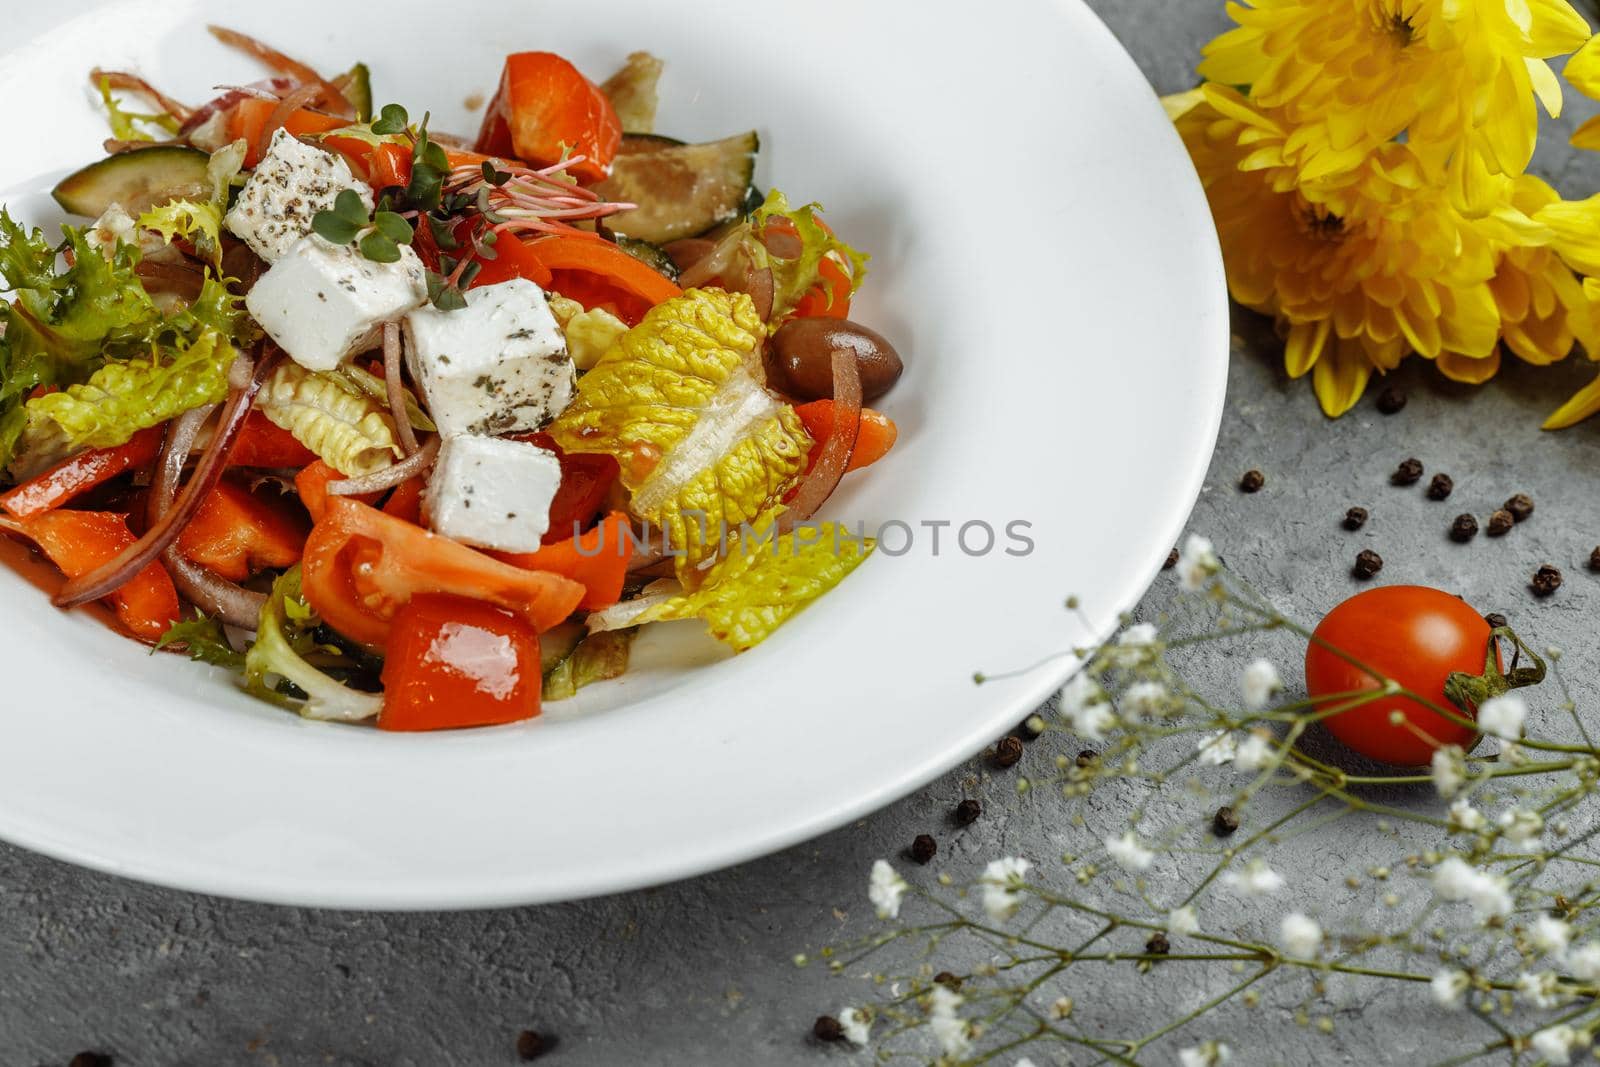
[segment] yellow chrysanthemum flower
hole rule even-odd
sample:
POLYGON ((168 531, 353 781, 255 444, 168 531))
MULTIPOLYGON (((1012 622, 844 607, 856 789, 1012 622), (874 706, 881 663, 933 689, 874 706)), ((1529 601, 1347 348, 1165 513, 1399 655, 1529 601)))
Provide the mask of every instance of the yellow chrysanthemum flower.
POLYGON ((1251 6, 1231 2, 1227 8, 1239 27, 1218 37, 1206 49, 1199 73, 1210 82, 1248 87, 1252 102, 1278 115, 1289 133, 1283 148, 1284 159, 1304 182, 1361 169, 1402 134, 1430 184, 1448 183, 1457 206, 1477 215, 1492 205, 1499 192, 1491 177, 1521 175, 1531 159, 1538 127, 1535 96, 1553 116, 1561 112, 1562 87, 1545 60, 1577 50, 1589 40, 1589 24, 1564 0, 1250 0, 1251 6))
POLYGON ((1492 285, 1503 262, 1490 233, 1510 239, 1516 228, 1537 229, 1508 204, 1480 223, 1458 213, 1441 187, 1428 184, 1423 166, 1406 145, 1392 142, 1376 148, 1352 170, 1307 184, 1291 157, 1292 129, 1230 89, 1208 85, 1168 103, 1205 186, 1219 234, 1231 291, 1240 304, 1276 317, 1286 340, 1285 363, 1291 377, 1312 373, 1315 391, 1326 414, 1338 417, 1359 399, 1374 371, 1388 371, 1412 350, 1457 372, 1494 357, 1500 337, 1501 311, 1492 285))

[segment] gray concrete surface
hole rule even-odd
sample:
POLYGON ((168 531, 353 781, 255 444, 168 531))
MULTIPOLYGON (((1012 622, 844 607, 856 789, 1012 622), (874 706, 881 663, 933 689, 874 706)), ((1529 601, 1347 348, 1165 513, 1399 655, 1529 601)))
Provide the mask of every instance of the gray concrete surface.
MULTIPOLYGON (((552 1063, 573 1065, 726 1063, 819 1064, 846 1055, 807 1040, 812 1017, 870 994, 864 982, 791 965, 792 955, 872 929, 863 880, 872 859, 901 851, 918 832, 936 833, 941 854, 930 870, 966 877, 1001 852, 1054 854, 1091 834, 1072 827, 1060 799, 1017 799, 1008 774, 991 779, 975 762, 869 819, 765 860, 662 889, 564 906, 461 914, 372 915, 284 909, 204 898, 127 883, 0 846, 0 1065, 63 1064, 82 1048, 109 1051, 119 1064, 513 1064, 515 1033, 533 1026, 560 1038, 552 1063), (950 827, 946 812, 967 794, 982 797, 987 814, 965 831, 950 827)), ((1359 547, 1377 547, 1386 561, 1385 580, 1427 582, 1460 592, 1483 610, 1502 610, 1538 644, 1562 644, 1580 698, 1593 699, 1600 581, 1581 566, 1600 537, 1600 498, 1590 490, 1600 462, 1600 426, 1541 435, 1539 419, 1594 372, 1579 361, 1545 372, 1513 366, 1492 387, 1476 391, 1444 383, 1419 361, 1395 376, 1411 400, 1401 415, 1380 417, 1369 399, 1337 424, 1320 417, 1306 384, 1285 381, 1269 328, 1241 314, 1224 431, 1192 527, 1211 534, 1235 570, 1301 618, 1312 617, 1354 587, 1347 568, 1359 547), (1455 547, 1443 538, 1450 515, 1469 509, 1480 513, 1515 490, 1535 495, 1538 517, 1510 538, 1455 547), (1456 495, 1444 505, 1387 487, 1387 471, 1408 454, 1456 477, 1456 495), (1541 562, 1561 565, 1568 581, 1553 600, 1535 601, 1526 584, 1541 562), (1352 503, 1370 507, 1374 518, 1360 535, 1339 530, 1338 519, 1352 503), (1253 497, 1235 491, 1238 475, 1254 466, 1266 472, 1267 488, 1253 497)), ((1240 1062, 1382 1062, 1435 1057, 1456 1033, 1433 1016, 1421 1031, 1410 1000, 1366 994, 1342 1002, 1335 1035, 1315 1038, 1287 1022, 1292 1003, 1224 1016, 1211 1028, 1241 1050, 1240 1062)), ((1220 0, 1091 0, 1161 91, 1187 87, 1198 45, 1221 27, 1220 0)), ((1600 187, 1600 165, 1547 140, 1540 167, 1573 195, 1600 187)), ((1131 973, 1108 974, 1100 999, 1137 1017, 1153 990, 1131 973)), ((1366 846, 1352 831, 1333 826, 1318 848, 1343 855, 1366 846)), ((1156 614, 1171 602, 1170 578, 1161 580, 1141 610, 1156 614)), ((1046 764, 1053 741, 1030 747, 1021 770, 1046 764)), ((1174 1063, 1175 1042, 1152 1046, 1150 1062, 1174 1063)), ((1217 663, 1216 684, 1226 684, 1237 664, 1217 663)))

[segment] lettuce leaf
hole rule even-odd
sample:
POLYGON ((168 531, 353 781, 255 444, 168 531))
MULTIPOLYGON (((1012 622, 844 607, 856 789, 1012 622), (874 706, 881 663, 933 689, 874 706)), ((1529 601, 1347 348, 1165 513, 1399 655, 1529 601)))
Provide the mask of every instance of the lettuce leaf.
POLYGON ((22 434, 22 447, 31 454, 60 455, 83 448, 105 448, 123 444, 138 431, 165 422, 190 409, 224 400, 228 394, 228 370, 238 354, 231 344, 214 330, 206 330, 192 343, 182 343, 166 351, 154 348, 147 358, 105 364, 85 382, 26 402, 26 424, 22 434))
POLYGON ((138 218, 139 228, 156 232, 170 245, 179 236, 189 241, 220 270, 222 212, 215 203, 198 203, 186 200, 174 200, 163 206, 152 208, 138 218))
POLYGON ((101 76, 98 86, 114 138, 123 141, 151 141, 155 139, 153 135, 139 127, 143 125, 151 125, 175 136, 181 126, 172 115, 165 113, 147 114, 124 111, 113 95, 109 79, 101 76))
POLYGON ((386 400, 380 402, 337 372, 312 372, 291 361, 284 361, 266 381, 255 403, 269 420, 292 435, 336 471, 348 477, 359 477, 390 466, 403 454, 386 400))
POLYGON ((196 618, 175 623, 169 629, 157 642, 151 653, 173 647, 181 647, 192 660, 239 671, 244 669, 246 657, 231 646, 219 621, 198 612, 196 618))
POLYGON ((277 579, 260 616, 256 639, 246 655, 244 667, 246 688, 251 694, 310 718, 356 722, 376 716, 382 708, 382 695, 350 689, 312 663, 311 659, 340 661, 346 657, 339 648, 318 641, 316 631, 321 621, 302 596, 300 567, 296 564, 277 579), (288 683, 304 694, 304 699, 284 693, 274 679, 288 683))
POLYGON ((542 698, 548 702, 571 698, 582 688, 592 683, 618 677, 624 673, 628 665, 631 644, 636 631, 631 628, 588 634, 544 676, 542 698))
POLYGON ((710 567, 700 588, 652 606, 637 617, 639 623, 699 618, 706 622, 711 634, 740 653, 760 643, 798 611, 836 586, 872 552, 876 544, 871 538, 856 538, 836 523, 819 523, 773 538, 776 509, 753 526, 743 529, 726 556, 710 567))
POLYGON ((761 241, 747 241, 746 251, 758 266, 772 269, 775 285, 774 302, 770 321, 776 323, 785 318, 820 278, 821 263, 828 254, 835 253, 845 260, 851 275, 851 294, 858 290, 866 277, 868 256, 835 237, 816 217, 822 206, 814 202, 791 210, 784 193, 772 188, 763 204, 752 213, 750 223, 753 234, 762 233, 770 221, 777 218, 787 219, 795 228, 801 242, 801 254, 795 259, 786 259, 771 253, 761 241))
POLYGON ((727 530, 757 519, 798 483, 812 443, 793 408, 766 392, 758 359, 765 329, 749 297, 713 289, 690 290, 655 307, 580 379, 576 399, 549 427, 550 434, 565 451, 610 454, 618 460, 634 514, 662 528, 676 550, 679 575, 686 585, 697 584, 699 565, 716 554, 727 530))

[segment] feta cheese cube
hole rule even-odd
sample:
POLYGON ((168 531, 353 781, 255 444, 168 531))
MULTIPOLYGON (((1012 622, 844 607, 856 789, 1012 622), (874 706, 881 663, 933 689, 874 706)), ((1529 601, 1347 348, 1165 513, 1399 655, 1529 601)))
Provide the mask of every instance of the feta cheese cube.
POLYGON ((268 151, 246 181, 225 219, 226 227, 270 265, 282 257, 299 241, 312 233, 312 219, 319 211, 332 209, 341 190, 355 189, 370 214, 375 204, 371 187, 356 179, 342 157, 299 140, 282 128, 275 132, 268 151))
POLYGON ((537 551, 548 526, 550 508, 561 479, 560 463, 554 453, 532 444, 513 440, 471 435, 445 437, 424 495, 424 513, 433 531, 468 545, 510 552, 537 551))
POLYGON ((425 268, 409 246, 400 246, 400 260, 385 264, 368 260, 352 247, 339 247, 313 235, 303 239, 261 276, 246 297, 246 308, 263 330, 299 364, 313 371, 330 370, 375 342, 380 326, 427 302, 425 268))
POLYGON ((463 433, 496 435, 537 429, 567 407, 573 396, 577 376, 563 336, 541 288, 524 278, 466 291, 466 308, 445 312, 427 306, 405 316, 409 371, 426 397, 431 418, 445 436, 463 433))

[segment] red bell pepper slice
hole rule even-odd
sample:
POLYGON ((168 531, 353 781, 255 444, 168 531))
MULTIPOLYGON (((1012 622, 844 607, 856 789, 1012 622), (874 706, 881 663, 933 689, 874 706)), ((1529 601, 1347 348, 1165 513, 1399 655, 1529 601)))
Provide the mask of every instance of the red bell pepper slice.
POLYGON ((264 569, 290 567, 299 560, 310 527, 289 502, 252 491, 236 478, 224 478, 213 488, 176 541, 179 552, 188 559, 231 581, 241 582, 264 569))
POLYGON ((276 425, 259 409, 252 409, 247 415, 229 455, 228 466, 295 469, 302 468, 316 461, 317 455, 302 444, 288 431, 276 425))
POLYGON ((159 426, 140 431, 123 445, 80 453, 0 496, 0 507, 17 519, 26 519, 58 507, 93 488, 129 471, 147 468, 158 456, 165 431, 159 426))
MULTIPOLYGON (((857 470, 876 462, 888 453, 897 439, 898 431, 894 422, 887 416, 873 409, 862 408, 857 441, 846 470, 857 470)), ((822 399, 796 406, 795 410, 816 445, 810 453, 810 463, 814 463, 821 451, 821 447, 832 434, 834 400, 822 399)))
POLYGON ((508 563, 531 570, 559 574, 583 585, 585 592, 577 607, 592 612, 619 602, 635 544, 627 514, 614 511, 593 528, 575 537, 549 544, 532 553, 493 553, 496 557, 508 563))
POLYGON ((589 308, 612 304, 622 320, 635 326, 650 307, 682 294, 682 289, 660 273, 610 242, 587 237, 559 235, 542 237, 528 243, 528 249, 553 276, 549 287, 589 308))
POLYGON ((508 55, 498 90, 487 110, 476 146, 478 152, 501 156, 512 155, 540 167, 556 164, 569 154, 585 157, 569 170, 581 181, 595 181, 605 177, 622 141, 621 123, 606 95, 563 57, 547 52, 527 52, 508 55))
MULTIPOLYGON (((314 521, 320 521, 327 509, 327 501, 332 498, 328 492, 329 483, 344 477, 320 459, 302 469, 295 479, 295 485, 302 504, 314 521)), ((370 504, 374 502, 382 493, 370 493, 349 498, 370 504)))
POLYGON ((474 600, 448 595, 426 594, 414 596, 396 613, 383 673, 384 699, 377 725, 381 730, 418 731, 501 724, 531 718, 539 714, 542 685, 539 638, 527 621, 514 613, 474 600))
MULTIPOLYGON (((102 512, 55 510, 39 513, 20 523, 20 528, 68 579, 80 577, 111 561, 136 541, 124 515, 102 512)), ((125 584, 106 597, 122 626, 137 638, 151 644, 160 638, 180 616, 180 601, 169 574, 159 562, 152 562, 125 584)))

